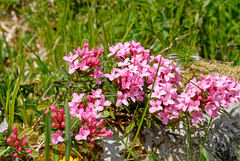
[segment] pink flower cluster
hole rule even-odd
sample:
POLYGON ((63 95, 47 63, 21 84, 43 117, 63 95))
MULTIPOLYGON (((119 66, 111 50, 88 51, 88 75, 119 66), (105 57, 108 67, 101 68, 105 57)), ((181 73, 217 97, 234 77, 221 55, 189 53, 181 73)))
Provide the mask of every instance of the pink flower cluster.
POLYGON ((94 72, 90 72, 85 75, 88 75, 94 77, 97 83, 100 85, 101 83, 98 78, 102 77, 104 76, 102 72, 101 73, 102 67, 98 69, 97 65, 98 66, 100 62, 99 56, 103 53, 103 49, 101 48, 97 50, 93 46, 92 50, 89 50, 89 44, 87 43, 85 43, 83 49, 81 50, 79 46, 77 49, 78 50, 72 50, 75 52, 75 56, 71 51, 68 56, 64 56, 63 59, 68 62, 68 64, 70 68, 68 73, 71 74, 75 72, 76 71, 79 73, 88 69, 95 68, 94 72))
POLYGON ((112 131, 108 131, 104 128, 100 129, 104 122, 104 118, 99 121, 98 120, 101 116, 101 114, 97 113, 104 110, 104 106, 108 106, 111 105, 111 101, 105 101, 105 97, 102 93, 102 89, 97 89, 96 91, 92 89, 92 95, 87 95, 86 99, 87 101, 87 106, 84 105, 82 99, 84 97, 84 93, 81 93, 79 96, 76 92, 72 94, 73 98, 71 102, 69 103, 70 111, 70 115, 79 118, 81 125, 81 127, 79 131, 79 134, 75 136, 75 139, 79 141, 80 140, 87 140, 87 139, 91 142, 95 142, 95 137, 103 137, 107 136, 108 137, 112 136, 113 132, 112 131))
POLYGON ((65 127, 65 111, 62 107, 59 111, 59 113, 55 105, 51 105, 51 110, 53 113, 52 117, 51 115, 51 120, 53 121, 52 126, 53 128, 57 128, 64 129, 65 127))
POLYGON ((51 116, 51 120, 53 121, 52 126, 54 128, 61 129, 56 131, 56 134, 52 134, 51 137, 53 138, 52 141, 53 144, 56 145, 59 143, 57 142, 63 142, 64 140, 64 138, 62 136, 62 131, 64 130, 65 126, 65 110, 62 108, 61 108, 58 113, 58 111, 56 106, 55 105, 51 105, 51 110, 53 113, 51 116))
POLYGON ((203 120, 202 114, 206 111, 207 114, 213 118, 217 117, 218 115, 217 111, 221 110, 221 106, 227 109, 228 108, 230 103, 233 102, 237 103, 240 99, 239 91, 240 89, 240 83, 238 83, 234 80, 229 77, 225 76, 219 77, 219 73, 215 73, 214 77, 210 76, 205 77, 201 74, 201 80, 197 82, 195 78, 191 81, 192 83, 187 84, 187 90, 179 95, 178 102, 179 100, 178 108, 181 114, 182 113, 187 111, 189 112, 191 117, 193 117, 192 122, 192 123, 196 124, 200 121, 203 120))
POLYGON ((151 90, 158 67, 159 60, 160 62, 161 60, 153 92, 151 98, 150 105, 152 106, 149 110, 150 114, 164 109, 166 113, 160 112, 159 116, 163 118, 163 123, 166 124, 168 120, 174 117, 178 117, 178 112, 174 105, 178 96, 176 86, 181 85, 182 78, 174 73, 175 72, 180 73, 180 69, 176 67, 172 60, 165 59, 161 56, 154 57, 149 55, 150 50, 145 50, 140 44, 133 41, 122 44, 119 43, 115 46, 110 47, 110 51, 111 53, 107 56, 111 56, 115 54, 119 61, 118 64, 118 68, 113 68, 110 74, 104 74, 110 81, 114 81, 120 88, 117 94, 118 95, 118 99, 115 106, 119 106, 122 104, 128 106, 129 104, 127 99, 130 98, 134 103, 137 97, 137 99, 142 102, 144 93, 149 93, 150 90, 144 91, 144 86, 147 86, 151 90), (154 62, 152 66, 150 66, 150 62, 154 62))
POLYGON ((20 141, 18 138, 17 132, 18 132, 17 128, 14 126, 12 127, 13 133, 11 134, 11 138, 7 138, 7 144, 14 148, 16 148, 16 150, 14 154, 13 153, 13 157, 17 158, 18 157, 18 153, 23 151, 29 154, 32 154, 33 151, 31 149, 27 149, 23 147, 27 145, 27 141, 25 140, 26 136, 26 134, 24 134, 22 135, 20 141))
MULTIPOLYGON (((77 70, 78 72, 82 71, 79 67, 79 61, 77 61, 75 67, 70 63, 75 64, 75 59, 79 56, 85 67, 93 58, 96 63, 90 63, 91 65, 83 69, 89 69, 90 67, 96 67, 94 72, 91 71, 85 75, 94 77, 97 83, 100 85, 99 77, 105 77, 116 84, 119 88, 117 94, 116 106, 124 105, 129 107, 129 103, 138 101, 143 102, 145 92, 148 96, 153 85, 155 75, 157 75, 150 101, 150 106, 149 113, 157 113, 162 120, 163 124, 167 124, 170 119, 177 118, 184 113, 187 114, 189 113, 192 118, 192 122, 196 124, 203 119, 202 114, 206 113, 212 117, 217 117, 220 106, 229 107, 229 103, 238 101, 240 86, 236 81, 227 76, 219 77, 217 73, 214 77, 209 76, 205 78, 201 75, 202 80, 196 83, 196 79, 191 80, 196 85, 190 84, 187 85, 187 90, 181 93, 178 89, 182 84, 182 77, 179 75, 181 71, 172 60, 166 59, 160 55, 156 56, 150 56, 150 50, 145 50, 140 44, 133 41, 130 42, 118 43, 114 46, 109 47, 109 52, 108 57, 112 56, 116 56, 118 62, 116 67, 111 70, 111 74, 104 74, 100 71, 104 68, 101 66, 98 70, 99 59, 97 59, 103 51, 102 49, 89 51, 87 42, 85 43, 83 51, 79 48, 75 51, 76 55, 70 53, 69 57, 64 57, 64 60, 69 61, 70 68, 69 72, 70 74, 77 70), (161 63, 157 74, 157 72, 159 61, 161 63)), ((87 136, 92 136, 91 128, 96 126, 91 124, 101 116, 96 112, 104 110, 103 109, 105 99, 104 95, 98 94, 95 94, 103 92, 99 89, 96 91, 93 90, 93 96, 89 95, 87 96, 88 104, 86 108, 81 101, 84 94, 77 95, 75 92, 73 95, 73 99, 70 104, 71 108, 71 115, 79 118, 81 122, 86 121, 87 125, 86 127, 81 128, 79 132, 82 137, 78 135, 76 138, 81 139, 87 139, 87 136), (91 117, 90 122, 87 121, 88 113, 91 113, 91 117)))
MULTIPOLYGON (((112 131, 108 131, 104 128, 102 128, 103 122, 104 124, 104 119, 100 119, 101 115, 102 114, 98 113, 104 110, 104 106, 108 106, 111 105, 111 101, 105 101, 105 97, 102 93, 102 89, 97 89, 96 91, 92 89, 92 95, 87 95, 87 106, 84 106, 82 98, 84 97, 84 93, 81 93, 79 96, 76 92, 72 94, 73 98, 71 102, 69 102, 70 114, 71 116, 76 117, 79 119, 81 128, 79 130, 79 134, 75 135, 75 138, 75 139, 79 141, 82 140, 88 140, 91 142, 95 142, 95 137, 103 137, 107 136, 108 137, 112 136, 113 132, 112 131)), ((56 131, 56 133, 51 135, 52 139, 52 143, 55 145, 59 143, 60 142, 64 142, 64 138, 62 136, 65 125, 65 112, 63 108, 61 108, 58 113, 58 111, 55 105, 51 105, 51 111, 54 112, 51 118, 53 122, 51 127, 55 128, 60 129, 56 131)), ((73 136, 74 135, 71 131, 71 136, 73 136)))

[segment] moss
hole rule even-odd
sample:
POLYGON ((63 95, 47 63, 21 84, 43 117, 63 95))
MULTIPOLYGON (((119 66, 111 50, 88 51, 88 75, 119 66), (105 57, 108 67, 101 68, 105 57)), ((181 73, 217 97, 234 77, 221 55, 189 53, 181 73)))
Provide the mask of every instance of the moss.
MULTIPOLYGON (((200 80, 200 73, 202 73, 205 77, 209 75, 214 76, 214 74, 218 72, 219 74, 219 76, 224 76, 222 75, 229 76, 234 79, 236 79, 239 83, 240 73, 240 66, 234 66, 234 67, 229 63, 213 60, 209 60, 203 59, 203 60, 191 62, 185 66, 181 67, 182 71, 182 75, 186 78, 190 80, 196 77, 197 80, 200 80)), ((189 82, 183 78, 183 82, 184 86, 189 82)))

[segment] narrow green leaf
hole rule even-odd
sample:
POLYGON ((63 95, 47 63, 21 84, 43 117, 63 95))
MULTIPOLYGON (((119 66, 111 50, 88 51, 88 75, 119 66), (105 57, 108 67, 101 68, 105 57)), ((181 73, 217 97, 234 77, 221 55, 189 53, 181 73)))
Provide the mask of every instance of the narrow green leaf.
POLYGON ((45 128, 46 133, 45 138, 45 161, 49 161, 50 155, 50 134, 51 124, 50 113, 49 111, 46 115, 46 124, 45 122, 46 126, 46 130, 45 128))
POLYGON ((52 156, 52 160, 55 161, 59 161, 59 157, 58 146, 56 145, 53 146, 52 156))
POLYGON ((58 81, 53 81, 53 85, 56 87, 66 87, 62 82, 58 81))
POLYGON ((91 150, 86 144, 84 141, 82 145, 86 148, 87 148, 89 152, 95 161, 99 161, 98 160, 94 154, 91 150))
POLYGON ((149 157, 151 161, 161 161, 161 160, 156 154, 151 151, 148 152, 151 154, 149 157))
POLYGON ((61 66, 60 69, 62 73, 67 80, 70 80, 69 75, 65 67, 64 69, 64 66, 61 66))
POLYGON ((27 136, 31 134, 32 134, 33 130, 32 128, 27 128, 23 130, 18 136, 19 140, 23 134, 26 134, 27 136))
POLYGON ((124 43, 125 41, 125 40, 129 34, 130 31, 133 25, 137 19, 137 16, 135 16, 135 17, 127 29, 127 30, 121 42, 124 43))
POLYGON ((1 146, 0 149, 0 157, 4 155, 10 148, 10 146, 7 146, 7 149, 5 146, 1 146))
POLYGON ((201 146, 200 147, 200 154, 197 160, 198 161, 210 161, 210 158, 206 150, 201 146))
POLYGON ((38 107, 37 105, 37 110, 40 111, 44 110, 50 107, 48 106, 50 105, 39 105, 38 107))
POLYGON ((51 75, 51 74, 47 67, 46 66, 41 60, 40 56, 36 54, 28 44, 24 41, 23 41, 26 46, 30 49, 32 53, 36 56, 39 63, 39 64, 43 64, 42 65, 48 74, 51 75))
POLYGON ((17 79, 16 83, 14 87, 12 99, 11 105, 9 109, 9 119, 10 117, 9 127, 13 127, 12 126, 14 122, 14 116, 15 102, 19 88, 20 88, 21 76, 20 74, 19 77, 17 79))
POLYGON ((131 124, 130 124, 127 126, 125 135, 123 136, 124 138, 128 136, 132 131, 135 125, 135 122, 133 121, 132 120, 131 124))
POLYGON ((69 161, 71 149, 71 133, 70 135, 71 129, 70 129, 71 127, 70 112, 68 104, 68 100, 66 98, 65 103, 65 145, 66 149, 65 153, 66 161, 69 161))

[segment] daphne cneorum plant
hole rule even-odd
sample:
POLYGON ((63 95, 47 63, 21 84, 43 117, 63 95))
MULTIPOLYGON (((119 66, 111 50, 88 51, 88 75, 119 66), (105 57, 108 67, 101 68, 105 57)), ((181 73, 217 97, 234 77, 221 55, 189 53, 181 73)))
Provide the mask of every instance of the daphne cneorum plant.
MULTIPOLYGON (((119 111, 133 113, 136 104, 146 105, 147 99, 150 99, 148 109, 149 115, 158 115, 164 125, 168 124, 173 118, 186 117, 190 118, 193 124, 197 124, 203 120, 203 114, 206 114, 213 118, 217 117, 221 107, 228 108, 230 103, 239 101, 239 97, 240 84, 233 79, 227 76, 219 77, 218 72, 213 76, 204 77, 203 74, 198 82, 195 78, 188 83, 185 91, 180 91, 182 84, 181 70, 172 60, 166 59, 161 55, 155 56, 150 56, 150 51, 143 48, 140 44, 134 41, 118 43, 114 46, 110 46, 108 57, 112 57, 112 61, 116 61, 109 73, 103 73, 100 57, 104 50, 95 48, 89 49, 89 44, 85 43, 83 49, 79 47, 74 53, 70 52, 68 56, 64 56, 63 59, 68 62, 69 68, 68 73, 64 73, 66 77, 73 75, 74 78, 65 91, 60 97, 65 97, 69 100, 68 104, 71 118, 71 135, 74 145, 80 145, 84 142, 94 143, 100 137, 110 137, 114 134, 111 130, 107 130, 104 126, 105 113, 110 108, 115 108, 119 111), (110 82, 111 86, 116 88, 110 92, 107 86, 106 81, 110 82), (80 88, 79 84, 86 88, 80 88), (110 97, 106 94, 112 93, 110 97), (153 87, 152 93, 150 92, 153 87)), ((54 101, 51 106, 45 113, 50 113, 54 133, 51 134, 53 146, 64 142, 65 128, 65 111, 62 105, 64 99, 59 98, 54 101)), ((17 151, 26 150, 22 148, 25 144, 11 144, 8 138, 9 145, 13 147, 22 147, 17 151)), ((14 153, 15 158, 18 152, 14 153)))

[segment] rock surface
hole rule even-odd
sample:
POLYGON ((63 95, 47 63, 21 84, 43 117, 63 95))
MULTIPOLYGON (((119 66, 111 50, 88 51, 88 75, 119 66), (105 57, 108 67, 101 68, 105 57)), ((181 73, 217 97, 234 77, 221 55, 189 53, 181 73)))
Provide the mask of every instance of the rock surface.
MULTIPOLYGON (((187 160, 187 147, 186 128, 183 124, 179 124, 174 131, 170 129, 166 126, 160 125, 161 129, 160 130, 154 126, 149 129, 144 129, 141 131, 144 141, 143 145, 136 145, 136 148, 138 148, 138 153, 134 152, 142 160, 149 160, 147 151, 152 151, 159 156, 162 160, 171 161, 182 161, 187 160)), ((205 143, 205 148, 208 152, 211 161, 220 160, 217 157, 224 161, 233 161, 237 160, 237 156, 236 151, 240 152, 240 130, 231 118, 227 114, 223 113, 213 120, 205 143)), ((102 139, 101 145, 104 147, 103 159, 107 161, 119 161, 123 160, 123 154, 125 149, 124 145, 115 134, 111 137, 102 139)), ((191 126, 193 153, 193 160, 196 160, 199 153, 199 145, 202 143, 208 123, 210 119, 207 115, 202 123, 206 128, 201 128, 195 125, 191 126)), ((240 127, 240 109, 239 104, 232 104, 227 110, 228 112, 240 127)), ((131 145, 131 136, 130 136, 127 143, 130 148, 131 145)), ((123 137, 124 134, 119 132, 119 136, 123 137)), ((128 138, 124 138, 125 143, 128 138)))

